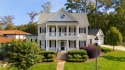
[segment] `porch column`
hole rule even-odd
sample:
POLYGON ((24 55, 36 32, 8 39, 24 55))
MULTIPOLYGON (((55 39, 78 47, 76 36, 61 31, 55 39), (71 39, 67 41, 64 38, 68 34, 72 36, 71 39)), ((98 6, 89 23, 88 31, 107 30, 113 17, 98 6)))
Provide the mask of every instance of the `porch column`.
POLYGON ((76 40, 76 49, 79 49, 79 40, 76 40))
POLYGON ((46 49, 45 47, 46 51, 48 47, 48 41, 46 39, 46 49))
POLYGON ((66 29, 67 33, 67 36, 69 36, 69 26, 67 24, 67 31, 66 29))
POLYGON ((69 51, 69 40, 67 40, 66 49, 66 51, 69 51))
POLYGON ((79 25, 77 25, 76 30, 76 36, 79 36, 79 25))
POLYGON ((49 44, 50 44, 48 39, 47 41, 46 39, 48 46, 47 44, 47 49, 45 50, 49 50, 49 46, 50 48, 49 44))

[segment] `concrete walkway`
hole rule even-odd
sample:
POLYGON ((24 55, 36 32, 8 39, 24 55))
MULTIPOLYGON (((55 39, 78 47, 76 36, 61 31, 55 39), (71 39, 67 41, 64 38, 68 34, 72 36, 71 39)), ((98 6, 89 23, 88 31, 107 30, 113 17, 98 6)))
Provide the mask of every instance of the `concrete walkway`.
POLYGON ((57 68, 56 70, 64 70, 64 67, 65 61, 58 61, 57 68))
MULTIPOLYGON (((114 49, 118 50, 125 51, 125 48, 122 46, 114 46, 114 49)), ((100 45, 103 47, 109 48, 113 49, 113 46, 107 45, 100 45)))

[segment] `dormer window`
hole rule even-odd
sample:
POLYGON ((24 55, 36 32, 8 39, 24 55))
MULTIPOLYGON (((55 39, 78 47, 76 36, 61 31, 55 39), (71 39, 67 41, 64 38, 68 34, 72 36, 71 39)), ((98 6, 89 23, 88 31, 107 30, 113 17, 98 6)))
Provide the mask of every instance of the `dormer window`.
POLYGON ((60 16, 61 19, 65 18, 65 16, 66 15, 62 14, 60 16))

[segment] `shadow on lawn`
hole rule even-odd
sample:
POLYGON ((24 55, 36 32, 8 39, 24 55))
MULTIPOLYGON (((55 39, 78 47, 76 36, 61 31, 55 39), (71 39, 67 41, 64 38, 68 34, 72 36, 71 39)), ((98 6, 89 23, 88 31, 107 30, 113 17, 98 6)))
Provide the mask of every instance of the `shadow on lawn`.
POLYGON ((120 57, 108 56, 101 56, 104 58, 108 60, 117 61, 125 62, 125 57, 120 57))

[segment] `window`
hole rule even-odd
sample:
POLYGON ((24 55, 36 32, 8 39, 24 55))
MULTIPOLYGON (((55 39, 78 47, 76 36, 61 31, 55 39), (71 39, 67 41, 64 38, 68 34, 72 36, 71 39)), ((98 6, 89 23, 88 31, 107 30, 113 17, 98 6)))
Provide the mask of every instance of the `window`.
POLYGON ((84 33, 84 28, 79 28, 80 32, 79 30, 79 33, 84 33))
POLYGON ((86 46, 86 41, 84 41, 84 46, 86 46))
POLYGON ((84 47, 84 41, 79 41, 79 47, 84 47))
POLYGON ((56 47, 56 41, 55 40, 51 40, 50 43, 50 49, 52 47, 56 47))
POLYGON ((43 50, 44 49, 46 48, 46 44, 45 40, 42 40, 41 42, 43 50))
POLYGON ((86 33, 86 28, 79 28, 79 33, 86 33))
POLYGON ((55 27, 52 27, 51 30, 51 32, 55 32, 55 27))
POLYGON ((76 48, 76 41, 69 41, 70 46, 68 47, 72 48, 76 48))

